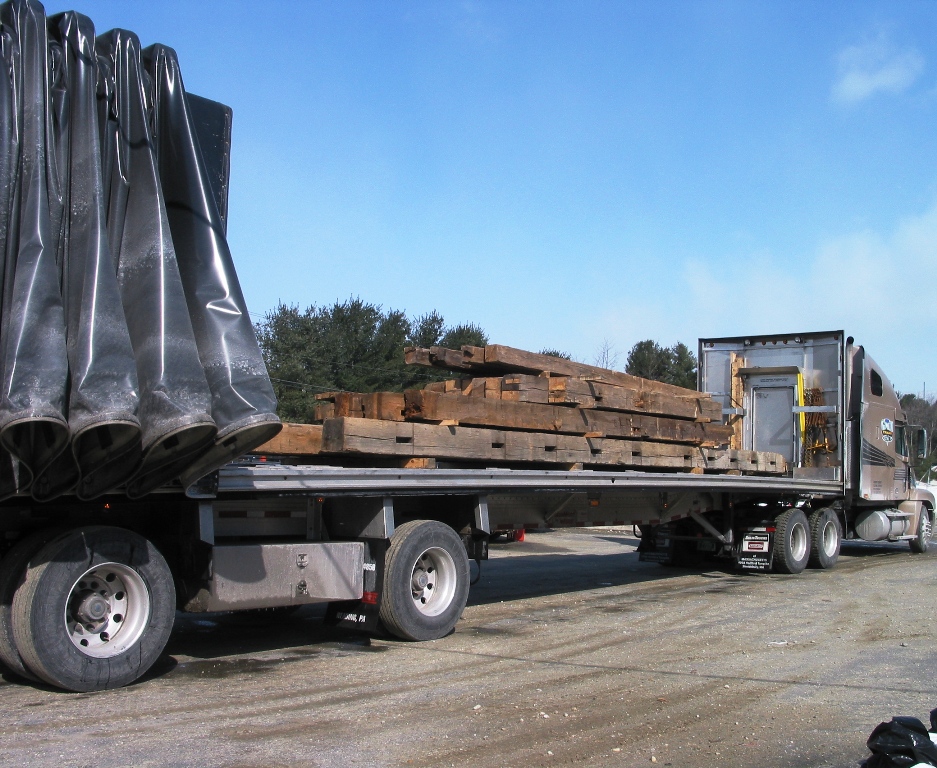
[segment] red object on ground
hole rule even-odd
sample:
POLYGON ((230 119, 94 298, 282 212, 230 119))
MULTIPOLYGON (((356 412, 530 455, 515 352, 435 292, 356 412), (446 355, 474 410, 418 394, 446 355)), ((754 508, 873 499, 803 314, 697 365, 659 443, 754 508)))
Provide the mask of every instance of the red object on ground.
POLYGON ((521 542, 525 541, 525 529, 521 528, 514 531, 514 542, 521 542))

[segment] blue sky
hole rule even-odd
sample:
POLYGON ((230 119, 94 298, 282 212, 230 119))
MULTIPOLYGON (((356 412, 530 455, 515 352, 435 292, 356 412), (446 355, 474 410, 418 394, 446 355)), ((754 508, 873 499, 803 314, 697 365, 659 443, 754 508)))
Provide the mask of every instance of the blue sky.
POLYGON ((305 306, 356 297, 415 315, 436 309, 450 322, 477 322, 495 342, 531 349, 560 348, 590 363, 605 340, 624 358, 632 343, 649 337, 668 345, 705 336, 844 329, 867 348, 903 392, 937 392, 937 344, 932 309, 937 264, 937 3, 927 2, 371 2, 112 2, 46 2, 48 13, 73 8, 93 18, 99 33, 118 25, 177 49, 188 90, 233 106, 234 121, 229 238, 251 311, 259 316, 281 302, 305 306))

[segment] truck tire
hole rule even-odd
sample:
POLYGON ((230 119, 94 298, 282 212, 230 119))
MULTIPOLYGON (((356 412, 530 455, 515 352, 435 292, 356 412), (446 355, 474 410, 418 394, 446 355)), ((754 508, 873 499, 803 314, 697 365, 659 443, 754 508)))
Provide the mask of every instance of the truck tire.
POLYGON ((381 621, 390 633, 402 639, 420 641, 440 638, 451 632, 461 615, 467 601, 469 589, 469 564, 463 541, 452 528, 438 521, 409 521, 397 528, 390 541, 386 556, 383 589, 379 612, 381 621))
POLYGON ((175 591, 169 566, 153 544, 137 534, 120 528, 98 526, 70 530, 47 543, 31 560, 22 586, 16 591, 12 610, 15 645, 28 670, 47 683, 68 690, 80 692, 117 688, 136 680, 157 660, 170 636, 175 614, 175 591))
POLYGON ((917 533, 914 539, 909 540, 910 549, 914 553, 921 554, 927 551, 932 532, 931 513, 929 507, 923 504, 920 513, 917 533))
POLYGON ((839 558, 842 536, 842 529, 838 516, 832 508, 823 508, 813 512, 809 519, 810 541, 810 554, 809 563, 810 567, 824 569, 832 568, 839 558))
POLYGON ((46 529, 30 534, 18 541, 7 553, 0 564, 0 662, 12 674, 30 681, 38 681, 37 677, 29 671, 16 648, 13 629, 12 608, 14 596, 18 588, 22 586, 29 561, 46 543, 60 533, 60 529, 46 529))
POLYGON ((790 508, 775 519, 775 534, 773 550, 773 560, 775 569, 780 573, 796 574, 800 573, 806 568, 810 554, 810 528, 805 514, 799 508, 790 508))

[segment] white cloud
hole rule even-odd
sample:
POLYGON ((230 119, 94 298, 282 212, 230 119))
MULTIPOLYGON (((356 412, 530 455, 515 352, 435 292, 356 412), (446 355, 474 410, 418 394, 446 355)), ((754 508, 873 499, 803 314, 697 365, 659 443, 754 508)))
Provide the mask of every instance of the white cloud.
POLYGON ((922 214, 905 218, 889 232, 860 231, 825 240, 799 259, 759 251, 745 258, 722 261, 687 260, 655 284, 632 284, 628 297, 622 296, 619 307, 589 316, 590 323, 579 328, 582 359, 606 336, 624 356, 635 342, 649 337, 668 345, 680 340, 694 347, 696 338, 727 336, 844 330, 867 348, 900 391, 919 392, 926 381, 928 392, 937 391, 937 325, 934 320, 937 291, 937 204, 922 214))
MULTIPOLYGON (((906 218, 887 234, 865 231, 851 233, 824 241, 804 260, 756 258, 744 275, 735 275, 731 280, 732 290, 727 302, 724 295, 714 314, 712 303, 702 301, 709 291, 702 292, 694 303, 712 330, 704 334, 770 333, 842 329, 856 337, 883 366, 899 390, 918 391, 925 380, 937 388, 937 337, 935 333, 933 301, 937 285, 937 204, 923 214, 906 218)), ((684 274, 688 283, 700 284, 700 265, 688 265, 684 274)))
POLYGON ((882 35, 874 40, 845 48, 838 56, 838 74, 832 89, 833 99, 840 104, 851 105, 864 101, 879 93, 899 93, 908 89, 923 71, 925 62, 919 52, 913 49, 896 50, 882 35))

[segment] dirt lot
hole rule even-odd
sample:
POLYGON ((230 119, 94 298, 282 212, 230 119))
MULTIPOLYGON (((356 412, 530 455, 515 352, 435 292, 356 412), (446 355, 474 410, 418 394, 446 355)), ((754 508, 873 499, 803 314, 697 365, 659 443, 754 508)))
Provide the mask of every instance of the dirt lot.
POLYGON ((308 609, 272 627, 246 626, 234 616, 180 617, 164 661, 144 680, 130 688, 97 694, 69 694, 3 682, 0 764, 69 767, 183 766, 280 768, 288 766, 632 766, 857 766, 867 755, 865 740, 875 724, 901 713, 925 718, 937 702, 937 625, 933 612, 937 590, 937 548, 914 557, 905 545, 846 545, 837 569, 791 577, 673 569, 638 562, 633 537, 605 532, 557 532, 529 535, 525 543, 496 545, 454 635, 424 645, 364 638, 323 627, 320 609, 308 609))

